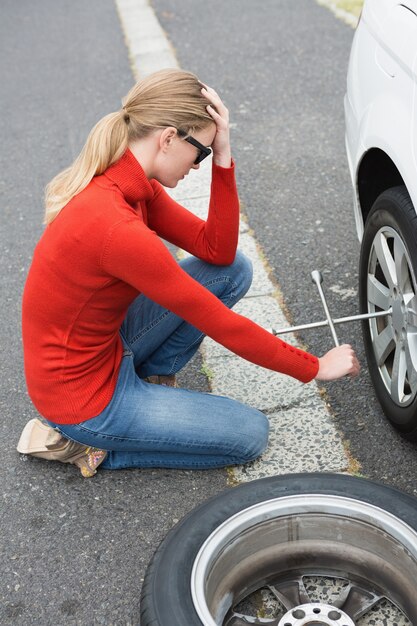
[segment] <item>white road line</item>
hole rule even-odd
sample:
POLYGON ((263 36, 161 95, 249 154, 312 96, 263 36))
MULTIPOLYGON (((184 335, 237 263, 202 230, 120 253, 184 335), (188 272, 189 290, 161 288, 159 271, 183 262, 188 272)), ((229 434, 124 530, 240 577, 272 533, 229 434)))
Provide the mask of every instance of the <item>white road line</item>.
MULTIPOLYGON (((243 482, 266 476, 302 471, 323 471, 343 472, 348 470, 349 461, 341 438, 330 415, 329 411, 315 383, 304 385, 292 379, 254 365, 234 355, 208 338, 204 341, 203 354, 206 366, 211 373, 211 384, 213 393, 226 395, 265 411, 270 419, 271 431, 269 447, 265 454, 258 460, 245 466, 232 468, 229 473, 229 479, 233 482, 243 482)), ((116 0, 135 76, 139 78, 165 67, 179 67, 174 52, 147 0, 116 0)), ((265 328, 288 326, 284 313, 278 305, 279 294, 275 285, 270 281, 267 270, 258 252, 258 245, 243 220, 240 231, 239 247, 251 260, 254 267, 254 280, 251 290, 235 309, 265 328)), ((206 217, 209 198, 211 166, 210 159, 206 159, 198 172, 194 171, 172 192, 173 197, 202 217, 206 217)), ((297 345, 294 337, 286 335, 286 341, 297 345)))
POLYGON ((329 0, 316 0, 317 3, 329 9, 340 19, 352 27, 356 28, 358 21, 358 17, 347 11, 339 7, 335 1, 329 0))

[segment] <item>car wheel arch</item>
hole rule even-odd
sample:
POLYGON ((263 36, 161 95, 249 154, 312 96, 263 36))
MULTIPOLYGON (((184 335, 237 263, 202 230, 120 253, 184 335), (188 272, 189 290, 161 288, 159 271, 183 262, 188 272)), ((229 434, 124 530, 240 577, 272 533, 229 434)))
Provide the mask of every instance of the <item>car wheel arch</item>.
POLYGON ((364 225, 371 209, 378 196, 389 188, 404 185, 406 186, 404 180, 395 164, 389 156, 384 151, 379 148, 370 148, 363 156, 358 167, 357 174, 357 189, 360 209, 364 225))

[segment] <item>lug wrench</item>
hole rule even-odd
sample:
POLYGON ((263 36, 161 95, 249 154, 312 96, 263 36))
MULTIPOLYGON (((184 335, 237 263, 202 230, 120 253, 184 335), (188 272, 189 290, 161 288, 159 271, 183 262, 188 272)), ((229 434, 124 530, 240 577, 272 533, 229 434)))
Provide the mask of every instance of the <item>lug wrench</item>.
POLYGON ((285 327, 277 330, 272 328, 271 331, 274 335, 277 335, 306 330, 327 326, 330 327, 335 345, 338 347, 339 343, 334 326, 338 324, 375 318, 380 317, 385 317, 392 314, 392 307, 385 311, 379 311, 372 313, 362 314, 340 318, 332 319, 329 311, 321 285, 323 279, 321 273, 316 270, 311 273, 312 281, 317 285, 325 311, 327 319, 324 321, 315 322, 291 327, 285 327))
POLYGON ((334 324, 329 311, 324 293, 321 284, 323 280, 322 274, 317 270, 311 271, 311 276, 312 280, 317 286, 324 310, 331 333, 336 347, 340 345, 335 329, 334 324))

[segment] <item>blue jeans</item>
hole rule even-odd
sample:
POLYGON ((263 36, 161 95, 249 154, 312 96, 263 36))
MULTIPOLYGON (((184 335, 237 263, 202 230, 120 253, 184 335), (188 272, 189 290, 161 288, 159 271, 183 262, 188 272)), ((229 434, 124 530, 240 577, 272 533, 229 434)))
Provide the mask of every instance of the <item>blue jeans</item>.
MULTIPOLYGON (((115 391, 112 400, 98 416, 74 425, 51 424, 66 437, 80 443, 109 451, 101 467, 109 469, 162 467, 166 468, 203 469, 245 463, 257 457, 266 448, 268 436, 268 420, 263 413, 231 399, 211 394, 147 383, 142 378, 152 375, 167 375, 177 373, 194 355, 204 337, 200 331, 161 306, 140 295, 131 304, 120 332, 125 348, 115 391)), ((234 263, 229 266, 210 265, 192 257, 180 262, 184 270, 231 308, 249 289, 252 278, 252 266, 244 255, 238 252, 234 263)))

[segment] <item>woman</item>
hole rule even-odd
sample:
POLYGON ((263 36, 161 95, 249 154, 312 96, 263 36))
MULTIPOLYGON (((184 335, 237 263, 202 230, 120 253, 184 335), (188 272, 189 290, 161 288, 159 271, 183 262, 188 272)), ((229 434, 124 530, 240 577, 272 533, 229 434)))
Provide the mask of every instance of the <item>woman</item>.
POLYGON ((229 137, 228 111, 214 90, 201 84, 193 74, 175 70, 163 70, 136 84, 127 96, 120 111, 106 116, 93 128, 82 151, 71 167, 56 176, 46 188, 46 228, 35 250, 23 296, 23 334, 25 371, 29 395, 44 420, 31 420, 24 429, 17 449, 22 453, 78 464, 84 476, 92 476, 99 465, 111 469, 134 467, 209 468, 247 462, 258 456, 267 445, 268 423, 264 414, 227 398, 174 388, 175 374, 190 360, 206 334, 237 354, 257 364, 307 382, 315 378, 327 380, 358 372, 358 363, 350 345, 334 349, 320 359, 292 347, 230 309, 248 291, 252 276, 250 262, 237 251, 239 209, 229 137), (171 199, 161 186, 172 188, 213 151, 211 198, 207 221, 202 221, 171 199), (160 237, 188 251, 193 256, 177 264, 160 237))

